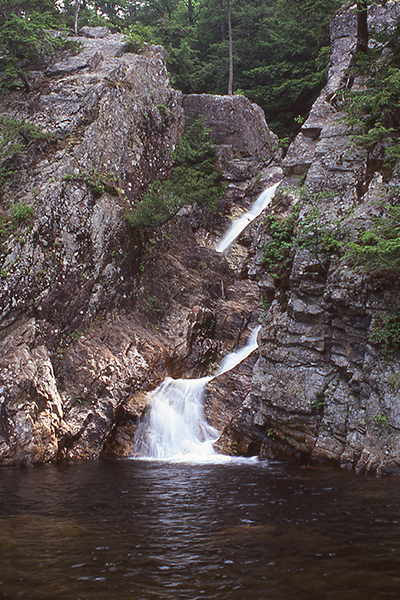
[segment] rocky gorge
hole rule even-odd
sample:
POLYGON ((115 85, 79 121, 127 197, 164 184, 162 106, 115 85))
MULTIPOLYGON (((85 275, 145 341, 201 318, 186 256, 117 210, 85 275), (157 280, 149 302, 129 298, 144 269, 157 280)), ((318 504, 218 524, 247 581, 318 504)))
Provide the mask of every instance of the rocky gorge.
MULTIPOLYGON (((398 352, 388 361, 371 340, 371 333, 399 296, 399 277, 388 269, 366 274, 334 254, 324 264, 307 248, 296 249, 288 274, 273 278, 263 266, 263 249, 270 236, 266 219, 259 217, 225 256, 215 251, 216 242, 231 219, 242 213, 262 189, 284 177, 270 211, 282 220, 299 201, 298 189, 304 180, 310 195, 333 191, 319 202, 326 222, 341 221, 355 233, 367 227, 375 213, 383 175, 367 151, 354 147, 337 100, 337 90, 346 85, 356 45, 356 15, 348 10, 338 11, 331 23, 332 53, 328 82, 283 160, 260 108, 241 96, 183 95, 170 87, 162 46, 150 46, 139 54, 132 53, 121 35, 98 28, 85 28, 74 41, 80 46, 29 68, 30 92, 11 92, 1 98, 0 114, 35 125, 45 135, 27 138, 24 152, 3 162, 10 172, 1 190, 2 229, 0 267, 0 464, 21 465, 66 459, 130 456, 136 424, 148 405, 146 394, 167 376, 199 376, 211 369, 224 353, 241 343, 261 317, 259 353, 209 385, 205 401, 207 418, 223 433, 217 443, 220 452, 327 462, 362 472, 397 473, 400 465, 399 408, 400 366, 398 352), (202 114, 218 148, 218 167, 229 187, 215 215, 196 207, 184 208, 176 217, 147 237, 138 235, 124 218, 153 180, 166 178, 171 168, 171 152, 177 147, 186 124, 202 114)), ((395 22, 400 15, 397 2, 370 10, 370 23, 395 22)), ((399 185, 396 170, 386 185, 399 185)), ((299 221, 307 217, 307 206, 300 206, 299 221)))
POLYGON ((206 240, 212 236, 210 219, 226 224, 222 216, 213 217, 194 209, 186 210, 151 236, 139 236, 123 217, 152 181, 165 178, 171 166, 171 152, 177 147, 185 126, 185 116, 195 118, 200 109, 211 122, 219 149, 219 166, 229 184, 229 193, 220 209, 225 212, 234 199, 245 204, 255 193, 258 168, 271 162, 277 137, 268 130, 262 111, 243 97, 184 97, 170 86, 162 47, 153 46, 133 55, 122 36, 100 28, 88 28, 74 40, 79 49, 51 57, 47 64, 30 65, 30 92, 14 92, 2 97, 1 112, 15 123, 30 122, 41 134, 27 139, 24 151, 3 160, 9 174, 2 188, 0 416, 0 463, 7 465, 33 464, 65 458, 89 458, 130 455, 132 434, 146 403, 144 392, 155 387, 166 375, 199 374, 222 352, 238 343, 260 316, 257 283, 237 280, 234 271, 206 240))

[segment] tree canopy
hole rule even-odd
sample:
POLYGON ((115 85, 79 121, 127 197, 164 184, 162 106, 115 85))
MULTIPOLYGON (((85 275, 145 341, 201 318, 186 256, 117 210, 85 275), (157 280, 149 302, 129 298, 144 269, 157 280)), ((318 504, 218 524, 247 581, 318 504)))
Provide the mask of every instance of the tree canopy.
MULTIPOLYGON (((150 41, 162 43, 167 51, 167 64, 174 85, 186 93, 208 93, 227 94, 230 73, 230 89, 235 93, 243 93, 262 106, 272 129, 281 136, 296 132, 298 118, 306 114, 324 82, 329 54, 329 17, 342 3, 338 0, 214 0, 80 0, 78 27, 85 25, 104 25, 115 31, 123 31, 133 25, 144 26, 150 41), (231 45, 229 32, 231 22, 231 45)), ((76 0, 0 0, 0 64, 3 84, 28 86, 23 67, 26 61, 52 51, 57 42, 48 30, 63 27, 73 31, 76 0)))

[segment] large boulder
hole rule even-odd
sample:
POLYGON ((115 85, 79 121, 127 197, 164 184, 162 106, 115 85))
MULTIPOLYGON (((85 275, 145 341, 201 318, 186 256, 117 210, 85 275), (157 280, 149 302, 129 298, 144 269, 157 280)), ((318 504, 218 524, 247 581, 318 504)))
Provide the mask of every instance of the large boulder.
POLYGON ((259 106, 251 102, 245 97, 240 95, 230 96, 223 96, 203 94, 193 94, 183 97, 183 107, 189 120, 194 120, 202 116, 207 126, 211 128, 213 139, 218 148, 219 156, 219 164, 227 179, 240 181, 248 179, 273 159, 277 150, 278 137, 269 130, 263 111, 259 106))

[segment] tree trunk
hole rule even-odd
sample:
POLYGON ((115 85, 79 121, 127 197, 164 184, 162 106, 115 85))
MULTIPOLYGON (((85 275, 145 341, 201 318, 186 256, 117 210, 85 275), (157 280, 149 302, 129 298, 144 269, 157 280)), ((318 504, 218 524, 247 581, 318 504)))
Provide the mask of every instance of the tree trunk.
POLYGON ((189 19, 189 23, 192 27, 194 22, 193 15, 193 4, 192 0, 188 0, 188 5, 189 19))
POLYGON ((220 0, 219 2, 220 18, 220 25, 221 37, 221 41, 224 42, 225 40, 225 23, 223 7, 223 0, 220 0))
POLYGON ((367 19, 368 15, 368 0, 359 0, 357 3, 357 52, 366 53, 368 49, 368 41, 369 37, 368 32, 368 23, 367 19))
POLYGON ((228 20, 228 28, 229 50, 229 74, 228 91, 228 95, 233 95, 233 49, 232 36, 231 13, 230 0, 227 0, 228 20))
POLYGON ((78 33, 78 17, 80 4, 80 0, 75 0, 75 4, 74 21, 74 32, 76 36, 78 33))

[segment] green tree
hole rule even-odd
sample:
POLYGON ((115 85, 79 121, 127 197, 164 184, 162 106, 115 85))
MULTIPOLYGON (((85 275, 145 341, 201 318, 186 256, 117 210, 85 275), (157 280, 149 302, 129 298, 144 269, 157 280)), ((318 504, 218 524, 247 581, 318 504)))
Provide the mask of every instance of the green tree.
POLYGON ((216 157, 216 151, 211 139, 209 130, 205 128, 202 120, 198 120, 190 125, 182 138, 178 148, 172 155, 174 161, 169 179, 162 181, 158 180, 152 183, 142 199, 125 218, 138 230, 147 229, 151 230, 164 224, 176 215, 183 206, 193 205, 208 206, 214 212, 219 199, 225 191, 226 187, 220 174, 215 167, 216 157))
POLYGON ((54 4, 48 0, 36 3, 29 0, 23 3, 0 1, 0 87, 25 87, 26 91, 31 91, 25 68, 30 60, 42 58, 50 53, 56 48, 64 44, 64 40, 51 34, 49 30, 60 27, 60 22, 57 18, 58 12, 54 4), (37 12, 41 8, 45 11, 37 12))
POLYGON ((372 44, 367 53, 359 53, 355 64, 352 68, 352 74, 358 76, 364 84, 353 90, 342 90, 341 95, 347 115, 347 123, 357 131, 353 137, 356 142, 371 151, 376 150, 375 155, 380 157, 386 175, 390 174, 395 165, 400 159, 400 149, 399 145, 400 133, 400 20, 396 27, 386 31, 381 31, 373 34, 372 44))

